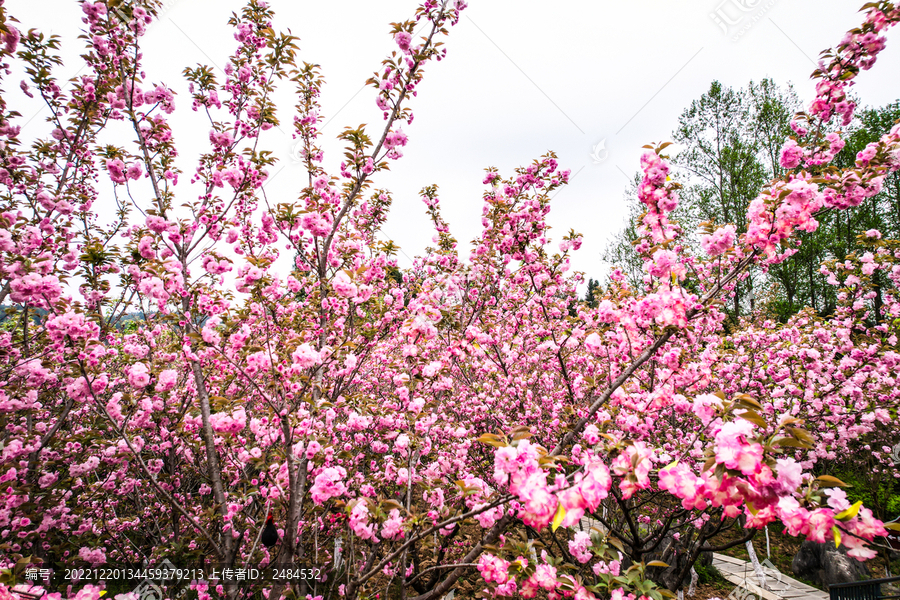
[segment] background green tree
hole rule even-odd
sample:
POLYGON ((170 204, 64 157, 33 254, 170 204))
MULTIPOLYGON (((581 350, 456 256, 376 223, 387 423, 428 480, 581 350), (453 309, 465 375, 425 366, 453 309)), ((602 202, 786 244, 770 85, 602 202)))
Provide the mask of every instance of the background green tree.
MULTIPOLYGON (((713 80, 708 90, 683 111, 671 138, 682 148, 673 158, 674 178, 683 185, 679 207, 670 217, 684 228, 686 241, 693 251, 700 252, 698 230, 702 223, 735 224, 738 234, 746 233, 746 208, 768 181, 784 174, 779 161, 783 140, 792 133, 789 122, 802 106, 791 84, 781 86, 767 78, 736 90, 713 80)), ((821 316, 832 313, 836 304, 835 289, 821 272, 822 263, 831 260, 844 261, 850 254, 864 252, 857 237, 874 228, 887 238, 900 238, 900 171, 887 176, 881 193, 846 211, 821 211, 817 218, 821 224, 815 233, 800 233, 796 253, 780 264, 770 266, 766 274, 756 268, 738 285, 727 309, 732 322, 760 308, 782 322, 808 306, 821 316)), ((637 198, 637 178, 626 192, 630 219, 608 243, 602 257, 609 266, 623 271, 629 284, 639 289, 643 286, 643 263, 631 244, 637 239, 636 224, 644 210, 637 198)), ((847 143, 834 162, 841 168, 854 164, 857 153, 889 131, 900 118, 900 101, 883 106, 861 110, 847 129, 847 143)), ((883 297, 891 283, 876 274, 873 319, 878 320, 883 297)))

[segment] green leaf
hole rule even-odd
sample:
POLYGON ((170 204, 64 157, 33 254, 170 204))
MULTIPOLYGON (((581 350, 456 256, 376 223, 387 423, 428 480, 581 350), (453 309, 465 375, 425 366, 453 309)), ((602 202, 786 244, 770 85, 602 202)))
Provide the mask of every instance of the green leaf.
POLYGON ((401 504, 395 500, 392 499, 382 500, 382 506, 387 510, 396 509, 401 510, 405 510, 401 504))
POLYGON ((515 429, 512 433, 512 440, 529 439, 533 435, 528 427, 520 427, 515 429))
POLYGON ((678 464, 680 459, 675 459, 674 461, 662 469, 660 470, 668 470, 674 468, 678 464))
POLYGON ((792 437, 779 437, 774 440, 774 444, 777 446, 786 447, 807 448, 811 448, 811 445, 800 440, 796 439, 792 437))
POLYGON ((494 434, 486 433, 476 439, 476 441, 496 447, 503 447, 507 446, 506 442, 500 439, 500 437, 494 434))
POLYGON ((859 510, 862 505, 862 501, 858 501, 847 509, 836 515, 834 518, 838 520, 843 521, 849 520, 853 518, 858 514, 859 510))
POLYGON ((608 537, 608 543, 617 549, 622 553, 625 554, 624 546, 621 541, 617 538, 613 537, 608 537))
POLYGON ((559 503, 557 511, 552 522, 552 531, 556 531, 558 529, 566 515, 566 510, 562 503, 559 503))
POLYGON ((824 475, 818 477, 816 481, 820 482, 820 487, 852 487, 840 480, 835 477, 828 475, 824 475))
POLYGON ((760 427, 766 428, 767 424, 766 422, 757 412, 748 409, 743 411, 742 413, 735 415, 746 420, 760 427))
POLYGON ((754 397, 742 393, 735 396, 735 399, 741 403, 746 404, 752 407, 757 410, 761 410, 762 406, 754 397))
POLYGON ((814 441, 814 438, 806 430, 798 428, 792 427, 787 427, 787 429, 791 435, 802 442, 810 445, 810 448, 814 441))

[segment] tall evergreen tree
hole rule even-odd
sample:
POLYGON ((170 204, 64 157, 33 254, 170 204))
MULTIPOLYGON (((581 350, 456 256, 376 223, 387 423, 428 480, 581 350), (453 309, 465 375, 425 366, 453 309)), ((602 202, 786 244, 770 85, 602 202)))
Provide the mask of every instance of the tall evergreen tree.
POLYGON ((589 280, 587 289, 585 297, 585 302, 592 308, 596 308, 598 304, 597 296, 599 291, 600 286, 600 282, 591 278, 589 280))

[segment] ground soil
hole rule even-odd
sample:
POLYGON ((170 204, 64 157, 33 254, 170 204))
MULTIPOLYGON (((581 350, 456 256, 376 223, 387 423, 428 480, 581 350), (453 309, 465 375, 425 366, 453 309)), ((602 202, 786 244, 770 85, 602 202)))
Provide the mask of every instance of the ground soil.
POLYGON ((723 579, 710 584, 699 584, 694 596, 688 596, 685 593, 685 598, 691 600, 710 600, 714 598, 726 598, 734 588, 735 585, 723 579))

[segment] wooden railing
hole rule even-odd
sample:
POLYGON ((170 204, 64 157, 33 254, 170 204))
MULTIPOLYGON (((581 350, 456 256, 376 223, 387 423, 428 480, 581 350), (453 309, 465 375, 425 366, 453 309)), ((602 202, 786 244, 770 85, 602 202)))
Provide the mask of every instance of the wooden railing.
POLYGON ((888 595, 883 593, 883 584, 895 582, 900 582, 900 577, 886 578, 846 583, 834 584, 829 585, 830 600, 878 600, 899 599, 900 595, 888 595))

